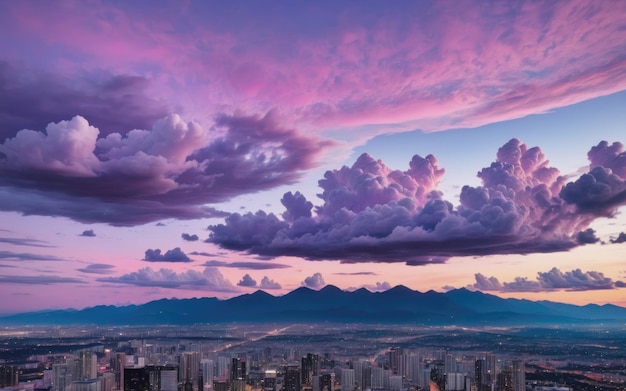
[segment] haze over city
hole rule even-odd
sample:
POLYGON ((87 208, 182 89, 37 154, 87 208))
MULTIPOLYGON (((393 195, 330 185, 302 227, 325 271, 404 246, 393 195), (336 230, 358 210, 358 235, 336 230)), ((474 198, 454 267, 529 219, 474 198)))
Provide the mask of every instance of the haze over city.
POLYGON ((47 309, 142 303, 161 298, 217 297, 223 299, 263 290, 277 297, 302 286, 318 290, 330 283, 344 290, 385 291, 398 284, 424 292, 467 288, 501 296, 579 304, 626 304, 626 150, 626 1, 478 2, 252 2, 64 2, 0 2, 0 227, 0 315, 47 309))

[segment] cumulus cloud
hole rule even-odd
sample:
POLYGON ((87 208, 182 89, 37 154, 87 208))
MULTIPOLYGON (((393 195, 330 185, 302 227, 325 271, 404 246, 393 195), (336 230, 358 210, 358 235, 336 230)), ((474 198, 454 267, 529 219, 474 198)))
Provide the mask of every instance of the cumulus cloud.
POLYGON ((145 256, 143 260, 150 262, 193 262, 193 260, 186 255, 178 246, 176 248, 169 250, 162 254, 160 249, 149 249, 145 251, 145 256))
POLYGON ((522 254, 566 251, 578 245, 596 240, 593 230, 588 232, 589 224, 597 218, 614 216, 619 205, 626 204, 626 178, 618 175, 624 159, 613 158, 622 153, 620 144, 605 149, 602 142, 594 150, 590 171, 571 183, 552 166, 538 146, 530 148, 513 138, 498 150, 495 162, 478 172, 482 187, 463 186, 460 195, 460 204, 456 206, 444 199, 437 186, 444 172, 434 156, 414 156, 406 171, 393 170, 367 154, 361 155, 352 166, 326 172, 319 182, 322 204, 314 207, 299 193, 286 193, 281 201, 286 210, 281 217, 262 211, 242 214, 234 213, 226 218, 225 223, 209 226, 211 233, 207 241, 228 249, 266 256, 297 256, 311 260, 335 259, 345 263, 366 262, 404 262, 412 266, 445 262, 449 257, 500 254, 522 254), (611 168, 595 165, 607 161, 611 168))
POLYGON ((515 292, 535 292, 565 290, 576 291, 599 290, 618 288, 623 287, 621 281, 613 281, 611 278, 605 277, 603 273, 595 271, 590 271, 584 272, 580 269, 563 272, 556 267, 547 272, 538 272, 536 279, 529 279, 525 277, 516 277, 513 281, 507 282, 501 282, 495 277, 487 277, 479 273, 475 274, 475 283, 468 288, 484 291, 515 292))
POLYGON ((0 275, 0 283, 5 284, 14 284, 37 285, 47 285, 58 284, 75 283, 84 284, 85 282, 79 279, 70 277, 64 277, 47 275, 31 276, 14 276, 0 275))
POLYGON ((620 232, 620 233, 615 239, 611 239, 610 242, 615 244, 618 243, 622 243, 626 242, 626 233, 624 232, 620 232))
POLYGON ((94 230, 85 230, 78 236, 89 237, 96 237, 94 230))
POLYGON ((283 126, 275 112, 270 112, 264 116, 220 115, 211 129, 206 129, 194 122, 185 122, 177 115, 173 114, 157 121, 151 130, 135 129, 125 134, 113 133, 101 138, 100 131, 81 116, 47 125, 46 132, 25 129, 0 144, 0 210, 20 212, 24 214, 63 216, 82 222, 101 222, 122 226, 131 226, 167 218, 189 219, 222 216, 226 214, 205 205, 226 200, 241 194, 259 191, 294 182, 304 170, 313 166, 315 156, 329 143, 301 135, 295 130, 283 126))
POLYGON ((194 234, 183 233, 181 236, 183 240, 190 241, 198 241, 199 239, 198 235, 194 234))
POLYGON ((317 289, 323 288, 326 284, 321 273, 317 272, 311 276, 305 278, 305 279, 302 283, 302 285, 308 287, 308 288, 317 289))
POLYGON ((237 284, 238 286, 247 287, 255 287, 257 286, 257 282, 248 274, 245 274, 242 278, 237 284))
POLYGON ((90 264, 85 267, 76 270, 84 273, 95 274, 105 275, 103 274, 111 274, 113 271, 114 265, 98 263, 94 264, 90 264))
POLYGON ((276 269, 288 268, 292 267, 288 265, 270 262, 253 262, 243 261, 227 262, 215 260, 210 260, 205 262, 202 266, 211 267, 224 267, 241 269, 258 270, 265 270, 276 269))
POLYGON ((273 280, 266 276, 264 276, 261 281, 260 285, 259 286, 260 289, 275 290, 282 289, 282 286, 277 282, 273 280))
POLYGON ((105 277, 98 279, 98 281, 112 283, 124 284, 147 287, 155 287, 185 289, 192 289, 205 290, 219 292, 238 292, 237 288, 220 273, 218 269, 206 267, 203 272, 198 272, 194 270, 190 270, 178 273, 170 269, 162 268, 158 270, 154 270, 150 267, 146 267, 134 272, 117 277, 105 277))

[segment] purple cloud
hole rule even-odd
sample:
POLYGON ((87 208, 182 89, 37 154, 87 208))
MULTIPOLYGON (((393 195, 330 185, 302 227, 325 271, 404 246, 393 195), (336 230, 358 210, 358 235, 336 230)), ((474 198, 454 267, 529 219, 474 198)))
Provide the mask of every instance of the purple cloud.
POLYGON ((304 170, 314 166, 314 157, 329 143, 300 135, 296 130, 283 127, 274 111, 263 116, 220 115, 210 132, 194 122, 185 123, 178 115, 171 115, 156 122, 151 130, 133 130, 125 134, 113 133, 99 138, 99 131, 79 115, 68 121, 48 124, 45 133, 24 129, 0 145, 0 210, 20 212, 26 214, 64 216, 82 222, 101 222, 122 226, 131 226, 167 218, 187 219, 223 216, 227 215, 205 205, 226 200, 237 195, 259 191, 294 182, 304 170))
POLYGON ((599 242, 600 240, 595 234, 595 230, 591 229, 593 228, 588 228, 587 230, 581 231, 576 235, 577 241, 580 244, 593 244, 599 242))
POLYGON ((332 273, 335 275, 352 275, 350 276, 359 275, 377 275, 376 273, 372 272, 340 272, 338 273, 332 273))
POLYGON ((524 277, 517 277, 511 282, 501 282, 495 277, 487 277, 479 273, 475 274, 476 283, 468 288, 484 291, 515 292, 535 292, 565 290, 576 291, 599 290, 618 288, 623 287, 621 282, 617 281, 614 282, 611 278, 606 277, 600 272, 592 271, 584 272, 579 269, 563 272, 555 267, 547 272, 538 272, 536 279, 532 280, 524 277))
POLYGON ((614 239, 610 239, 610 242, 615 244, 618 243, 622 243, 626 242, 626 233, 624 232, 620 232, 620 234, 614 239))
POLYGON ((180 289, 199 289, 220 292, 239 292, 216 268, 207 268, 201 273, 194 270, 178 273, 170 269, 162 268, 158 270, 154 270, 150 267, 146 267, 134 272, 117 277, 107 277, 98 279, 98 281, 111 283, 124 284, 147 287, 175 288, 180 289))
POLYGON ((178 246, 176 248, 169 250, 162 254, 160 249, 149 249, 145 251, 145 256, 143 260, 150 262, 193 262, 193 260, 186 255, 178 246))
POLYGON ((187 233, 183 233, 181 236, 183 240, 188 241, 198 241, 199 239, 198 235, 194 234, 192 235, 187 233))
POLYGON ((44 247, 48 248, 51 247, 56 247, 51 245, 47 244, 48 242, 40 240, 35 239, 23 238, 14 238, 0 237, 0 243, 5 243, 18 246, 44 247))
POLYGON ((48 275, 30 276, 12 276, 0 275, 0 283, 5 284, 14 284, 37 285, 49 285, 56 284, 75 283, 84 284, 85 282, 81 280, 76 278, 55 276, 48 275))
POLYGON ((209 267, 224 267, 241 269, 258 270, 266 270, 275 269, 290 268, 291 266, 283 264, 268 262, 247 262, 243 261, 227 262, 214 260, 210 260, 205 262, 202 266, 209 267))
POLYGON ((0 259, 5 260, 33 261, 64 261, 65 259, 50 255, 37 254, 27 253, 17 253, 9 251, 0 251, 0 259))
POLYGON ((264 276, 261 281, 260 285, 259 286, 260 289, 275 290, 282 289, 282 286, 277 282, 273 280, 266 276, 264 276))
POLYGON ((237 284, 238 286, 247 287, 255 287, 257 286, 257 282, 248 274, 245 274, 242 278, 237 284))
POLYGON ((92 264, 85 266, 87 267, 76 269, 76 270, 84 273, 97 274, 103 275, 104 274, 109 274, 113 272, 114 265, 98 263, 94 264, 92 264))
MULTIPOLYGON (((208 227, 211 233, 207 241, 228 249, 266 256, 297 256, 311 260, 336 259, 344 263, 367 262, 404 262, 412 266, 445 262, 448 257, 500 254, 522 254, 566 251, 582 243, 595 240, 594 231, 585 231, 595 218, 615 215, 618 206, 626 203, 626 179, 618 176, 610 169, 592 165, 589 172, 570 184, 553 168, 538 147, 529 148, 517 139, 512 139, 498 150, 496 161, 477 173, 484 185, 477 187, 464 186, 461 190, 460 205, 455 207, 443 198, 437 187, 444 170, 438 167, 436 158, 429 154, 426 158, 414 156, 407 171, 392 170, 381 161, 363 153, 352 166, 326 172, 320 181, 322 205, 315 207, 315 215, 309 214, 310 204, 298 193, 287 193, 281 202, 287 209, 282 218, 262 211, 243 214, 235 213, 226 218, 225 223, 208 227)), ((598 160, 601 153, 597 148, 593 158, 598 160)))
POLYGON ((85 230, 78 236, 89 237, 96 237, 94 230, 85 230))
POLYGON ((313 276, 306 277, 302 284, 304 286, 314 289, 319 289, 323 288, 326 284, 321 273, 318 272, 312 275, 313 276))

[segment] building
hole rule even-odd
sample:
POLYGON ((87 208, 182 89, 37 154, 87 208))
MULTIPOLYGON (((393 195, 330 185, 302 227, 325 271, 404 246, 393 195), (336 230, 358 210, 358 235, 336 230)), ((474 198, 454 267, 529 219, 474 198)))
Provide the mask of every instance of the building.
POLYGON ((246 364, 246 358, 233 358, 231 362, 230 373, 229 377, 230 383, 230 391, 245 391, 246 381, 247 377, 246 364))
POLYGON ((187 387, 191 387, 195 391, 199 390, 199 381, 200 359, 200 352, 185 352, 180 355, 179 360, 179 380, 183 386, 183 388, 187 387))
POLYGON ((355 389, 355 373, 354 369, 342 369, 341 372, 341 390, 344 391, 354 391, 355 389))
POLYGON ((300 384, 301 374, 300 369, 296 366, 285 366, 284 370, 283 391, 301 391, 301 382, 300 384))
POLYGON ((313 376, 319 375, 320 364, 319 363, 319 355, 315 354, 308 353, 306 357, 302 357, 301 362, 301 385, 311 385, 312 383, 313 376))
POLYGON ((512 385, 513 391, 525 391, 525 363, 520 360, 512 360, 512 385))
POLYGON ((19 381, 19 372, 17 366, 8 366, 0 365, 0 388, 10 387, 18 385, 19 381))

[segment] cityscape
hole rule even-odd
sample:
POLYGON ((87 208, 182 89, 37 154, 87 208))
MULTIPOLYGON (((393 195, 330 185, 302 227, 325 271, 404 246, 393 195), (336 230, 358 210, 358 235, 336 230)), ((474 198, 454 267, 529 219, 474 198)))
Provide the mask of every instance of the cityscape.
POLYGON ((622 327, 540 328, 494 328, 420 327, 402 325, 346 324, 272 324, 262 323, 155 327, 125 326, 6 327, 2 329, 0 354, 2 390, 103 391, 196 391, 200 390, 231 391, 259 390, 266 391, 346 391, 377 390, 381 391, 426 390, 473 391, 624 390, 626 386, 626 340, 622 327))

